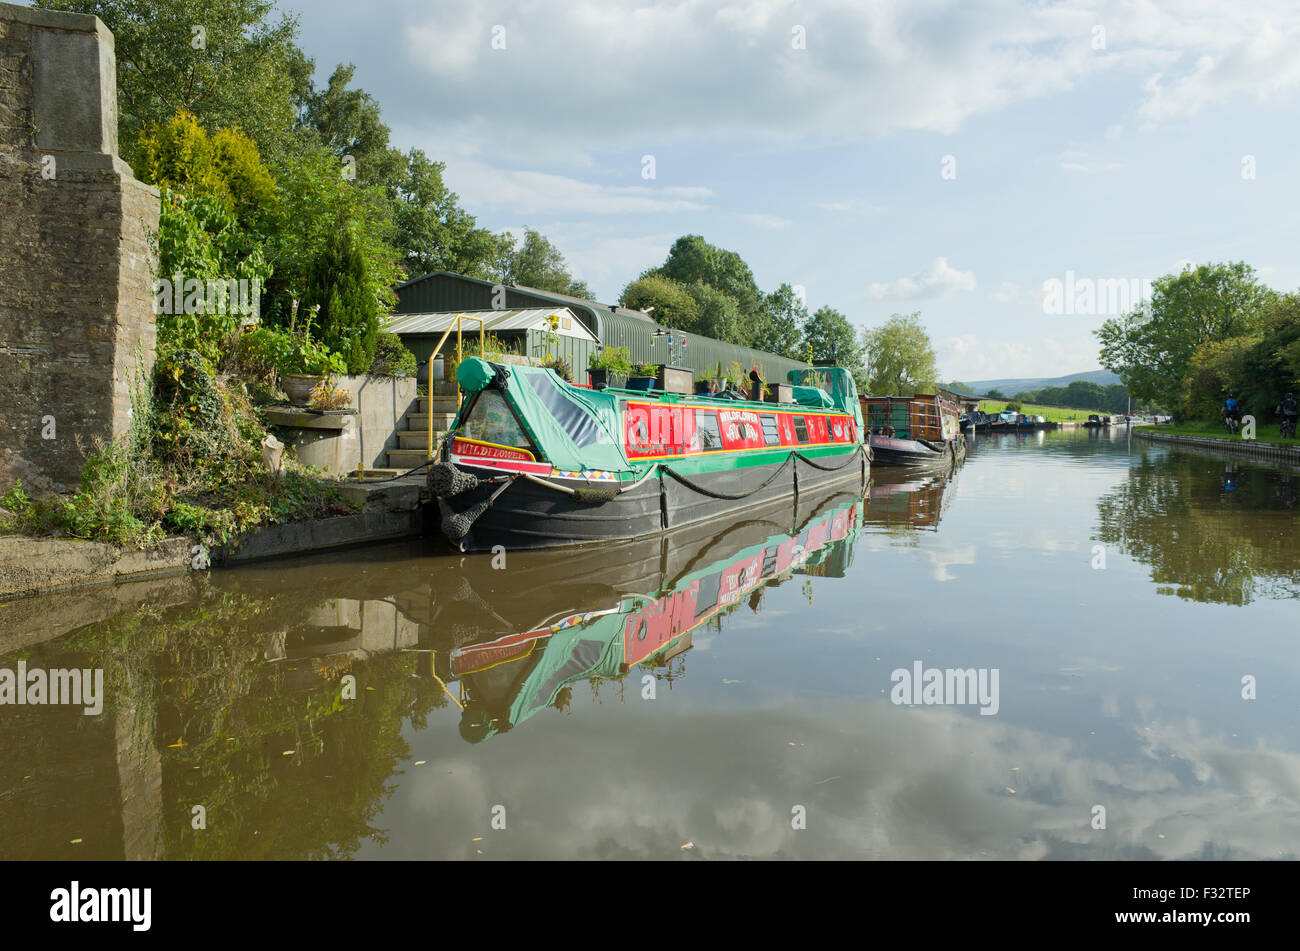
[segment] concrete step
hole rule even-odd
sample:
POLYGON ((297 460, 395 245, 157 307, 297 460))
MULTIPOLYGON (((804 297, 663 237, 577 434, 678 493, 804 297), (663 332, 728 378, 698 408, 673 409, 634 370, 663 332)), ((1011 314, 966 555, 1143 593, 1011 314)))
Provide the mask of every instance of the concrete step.
MULTIPOLYGON (((409 413, 405 418, 407 431, 426 432, 430 413, 409 413)), ((444 431, 449 429, 455 417, 455 413, 443 413, 436 412, 432 413, 433 421, 433 427, 435 432, 440 430, 444 431)))
POLYGON ((428 461, 427 451, 423 449, 390 449, 387 453, 388 467, 402 471, 405 471, 428 461))
MULTIPOLYGON (((428 442, 427 433, 423 431, 406 431, 397 433, 400 449, 418 449, 423 450, 427 448, 428 442)), ((434 443, 435 447, 441 442, 446 431, 434 430, 434 443)))
POLYGON ((435 397, 443 397, 448 396, 455 398, 458 392, 456 382, 447 380, 434 382, 432 394, 435 397))
POLYGON ((457 412, 458 408, 456 397, 452 396, 436 396, 431 399, 427 397, 420 397, 417 412, 426 413, 430 411, 430 402, 432 402, 432 408, 434 413, 448 413, 453 414, 457 412))

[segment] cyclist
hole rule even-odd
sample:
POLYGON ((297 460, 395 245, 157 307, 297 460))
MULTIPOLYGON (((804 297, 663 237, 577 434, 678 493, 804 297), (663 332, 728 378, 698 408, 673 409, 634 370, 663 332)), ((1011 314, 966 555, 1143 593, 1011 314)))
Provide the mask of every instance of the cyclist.
POLYGON ((1282 419, 1282 433, 1294 437, 1296 433, 1297 416, 1300 415, 1300 409, 1293 394, 1288 392, 1280 405, 1275 409, 1282 419))
POLYGON ((1229 432, 1235 432, 1240 425, 1241 415, 1240 405, 1235 396, 1230 395, 1225 399, 1224 408, 1224 415, 1226 424, 1229 432))

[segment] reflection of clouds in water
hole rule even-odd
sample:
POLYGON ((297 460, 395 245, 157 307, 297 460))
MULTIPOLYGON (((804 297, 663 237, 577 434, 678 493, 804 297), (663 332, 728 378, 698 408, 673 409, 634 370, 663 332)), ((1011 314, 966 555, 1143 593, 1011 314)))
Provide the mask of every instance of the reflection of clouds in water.
POLYGON ((1109 858, 1276 857, 1300 836, 1300 755, 1264 750, 1231 750, 1224 738, 1203 735, 1194 723, 1147 722, 1138 727, 1139 754, 1120 760, 1083 749, 1076 741, 946 709, 908 709, 870 700, 829 704, 817 721, 782 710, 680 714, 657 701, 649 715, 610 708, 554 723, 530 722, 535 733, 504 735, 448 762, 427 751, 428 771, 412 770, 377 824, 390 828, 389 856, 453 854, 488 825, 492 805, 506 804, 511 818, 508 832, 488 833, 489 855, 564 857, 672 857, 686 840, 696 843, 694 857, 1109 858), (1092 805, 1106 806, 1108 829, 1090 828, 1092 805), (791 829, 791 807, 807 807, 807 830, 791 829))
POLYGON ((970 566, 976 564, 976 545, 956 545, 945 538, 919 548, 917 553, 931 563, 933 579, 938 582, 950 581, 955 577, 948 569, 953 566, 970 566))

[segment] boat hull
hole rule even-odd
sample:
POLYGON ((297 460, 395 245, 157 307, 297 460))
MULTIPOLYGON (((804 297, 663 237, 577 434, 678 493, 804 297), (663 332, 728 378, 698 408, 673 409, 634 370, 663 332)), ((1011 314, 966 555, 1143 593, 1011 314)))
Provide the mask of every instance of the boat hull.
MULTIPOLYGON (((508 550, 578 546, 652 536, 693 525, 703 524, 808 492, 834 487, 865 488, 869 467, 867 453, 857 446, 849 452, 812 457, 812 464, 792 454, 785 462, 678 475, 671 466, 662 466, 642 483, 606 501, 590 502, 528 479, 517 479, 503 487, 503 483, 486 483, 451 497, 437 499, 435 523, 451 543, 463 551, 489 551, 499 545, 508 550), (458 537, 471 517, 472 524, 463 536, 458 537)), ((461 462, 456 467, 483 480, 502 476, 501 469, 481 468, 461 462)), ((583 481, 554 478, 545 481, 568 488, 586 487, 583 481)))
POLYGON ((869 436, 873 457, 873 465, 880 467, 907 466, 935 466, 948 464, 954 461, 959 453, 964 451, 964 443, 959 446, 957 442, 931 443, 885 436, 869 436))

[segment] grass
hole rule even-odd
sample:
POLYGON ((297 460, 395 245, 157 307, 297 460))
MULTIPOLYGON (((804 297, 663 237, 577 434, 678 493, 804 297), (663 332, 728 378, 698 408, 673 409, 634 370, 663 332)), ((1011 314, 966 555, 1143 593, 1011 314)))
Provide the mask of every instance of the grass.
MULTIPOLYGON (((1175 424, 1163 424, 1152 429, 1157 432, 1173 435, 1181 435, 1213 438, 1234 441, 1241 440, 1240 435, 1230 435, 1221 421, 1189 421, 1175 424)), ((1270 423, 1263 425, 1257 425, 1254 442, 1292 447, 1300 447, 1300 439, 1280 437, 1279 423, 1270 423)))
MULTIPOLYGON (((1020 412, 1028 416, 1042 415, 1048 422, 1086 421, 1090 414, 1105 415, 1115 415, 1104 410, 1094 409, 1068 409, 1057 407, 1034 404, 1021 404, 1020 412)), ((1007 401, 986 400, 979 403, 979 409, 984 412, 992 414, 1001 412, 1007 406, 1007 401)))

